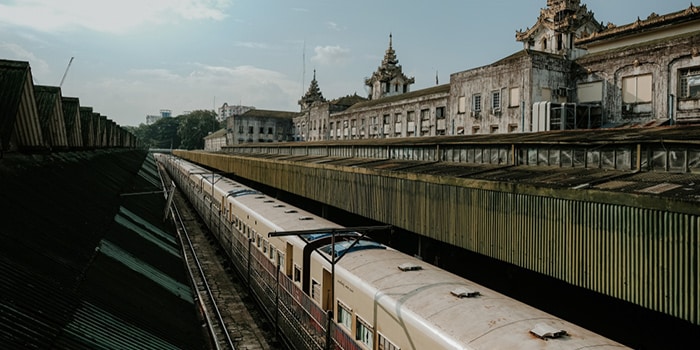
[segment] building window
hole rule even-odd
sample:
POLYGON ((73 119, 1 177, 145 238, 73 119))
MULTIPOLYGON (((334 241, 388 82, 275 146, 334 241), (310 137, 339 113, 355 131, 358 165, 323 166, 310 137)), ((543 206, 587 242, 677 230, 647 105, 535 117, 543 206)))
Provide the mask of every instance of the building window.
POLYGON ((273 129, 274 128, 270 127, 268 129, 268 134, 271 134, 269 135, 273 134, 273 129))
POLYGON ((295 264, 294 267, 294 271, 293 278, 294 282, 300 282, 301 280, 301 271, 299 267, 295 264))
POLYGON ((346 329, 351 330, 352 324, 352 315, 349 308, 345 307, 341 302, 338 302, 338 318, 337 320, 339 324, 343 325, 346 329))
POLYGON ((519 87, 514 87, 516 88, 510 88, 509 93, 509 107, 518 107, 520 104, 520 91, 519 87))
POLYGON ((378 349, 381 350, 399 350, 401 349, 386 338, 380 333, 378 333, 378 349))
POLYGON ((481 110, 481 94, 474 94, 472 97, 472 111, 476 112, 480 112, 481 110))
POLYGON ((317 281, 312 279, 311 298, 318 301, 320 294, 320 285, 317 281))
POLYGON ((239 125, 239 134, 243 134, 244 132, 244 130, 243 125, 239 125))
POLYGON ((422 109, 420 113, 421 120, 429 120, 430 118, 430 113, 429 109, 422 109))
POLYGON ((436 110, 436 119, 443 119, 446 117, 445 112, 445 107, 437 107, 436 110))
POLYGON ((652 74, 645 74, 647 75, 642 75, 623 78, 622 83, 623 103, 627 104, 644 103, 650 103, 652 99, 652 74))
POLYGON ((389 125, 391 121, 390 115, 389 114, 385 114, 384 116, 383 114, 383 125, 389 125))
POLYGON ((498 133, 499 127, 498 125, 491 125, 490 128, 490 132, 491 134, 498 133))
POLYGON ((371 327, 364 321, 359 317, 357 317, 356 322, 357 327, 356 330, 356 340, 358 340, 366 346, 371 349, 373 348, 373 332, 371 327))
POLYGON ((679 91, 678 96, 681 98, 700 98, 700 67, 693 67, 695 68, 685 69, 680 71, 679 86, 679 91))
POLYGON ((407 121, 410 122, 414 122, 415 120, 415 111, 408 111, 407 114, 407 121))
POLYGON ((248 134, 249 132, 249 134, 253 134, 254 130, 254 127, 253 126, 249 126, 248 134))
POLYGON ((458 100, 458 114, 462 114, 466 113, 466 97, 464 96, 460 96, 458 100))
POLYGON ((500 90, 496 90, 491 92, 491 106, 493 111, 496 112, 500 111, 501 105, 501 94, 500 90))
POLYGON ((579 103, 598 103, 602 101, 603 89, 603 84, 602 80, 597 82, 585 83, 578 84, 577 90, 577 94, 579 103))

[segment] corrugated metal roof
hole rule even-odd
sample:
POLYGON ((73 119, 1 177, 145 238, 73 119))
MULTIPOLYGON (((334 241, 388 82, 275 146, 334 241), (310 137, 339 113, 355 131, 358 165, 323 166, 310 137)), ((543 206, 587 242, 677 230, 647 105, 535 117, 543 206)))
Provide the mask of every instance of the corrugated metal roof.
POLYGON ((151 349, 174 348, 203 348, 204 340, 181 257, 176 248, 174 233, 167 231, 163 221, 163 207, 165 200, 159 189, 159 182, 153 179, 154 169, 138 169, 155 166, 153 160, 143 162, 147 152, 132 150, 103 150, 86 152, 65 152, 38 157, 7 153, 0 164, 0 210, 4 214, 0 227, 0 314, 0 343, 4 348, 111 349, 138 348, 151 349), (119 196, 122 192, 144 194, 119 196), (138 171, 151 178, 135 175, 138 171))
POLYGON ((18 61, 0 60, 0 139, 1 141, 0 148, 5 150, 8 149, 10 140, 14 127, 26 78, 30 72, 29 63, 18 61))

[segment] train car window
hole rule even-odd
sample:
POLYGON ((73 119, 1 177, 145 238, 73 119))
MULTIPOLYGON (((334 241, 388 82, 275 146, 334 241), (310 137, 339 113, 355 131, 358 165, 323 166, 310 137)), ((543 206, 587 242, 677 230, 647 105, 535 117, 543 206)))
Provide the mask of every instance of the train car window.
POLYGON ((338 302, 338 307, 337 305, 338 312, 337 310, 338 314, 337 322, 345 327, 346 329, 351 330, 352 328, 352 316, 351 309, 339 301, 338 302))
POLYGON ((276 248, 273 246, 275 245, 270 244, 269 249, 269 257, 271 260, 275 260, 274 259, 276 248))
POLYGON ((381 350, 400 350, 400 348, 394 344, 380 333, 378 333, 378 349, 381 350))
POLYGON ((300 282, 301 280, 301 271, 299 267, 295 264, 294 267, 294 282, 300 282))
POLYGON ((280 271, 285 271, 285 255, 281 251, 277 251, 277 262, 280 271))
POLYGON ((317 281, 312 279, 311 298, 316 301, 318 302, 319 301, 320 291, 320 285, 317 281))
POLYGON ((267 254, 268 250, 268 242, 265 240, 263 240, 263 253, 267 254))
POLYGON ((356 340, 359 340, 363 344, 369 348, 373 350, 373 331, 370 325, 365 321, 358 316, 356 319, 356 340))
MULTIPOLYGON (((257 235, 257 247, 260 248, 261 246, 262 241, 262 237, 259 235, 257 235)), ((255 236, 255 233, 254 234, 255 236)))

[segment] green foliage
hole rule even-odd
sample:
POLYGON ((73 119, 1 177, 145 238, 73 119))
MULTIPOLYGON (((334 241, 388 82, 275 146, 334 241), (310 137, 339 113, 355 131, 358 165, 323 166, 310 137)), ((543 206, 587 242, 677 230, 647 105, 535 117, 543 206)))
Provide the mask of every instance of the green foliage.
POLYGON ((204 137, 210 133, 216 131, 225 126, 225 122, 219 123, 216 118, 216 113, 212 111, 198 110, 190 113, 172 118, 162 118, 150 125, 141 124, 137 127, 129 126, 128 130, 136 136, 146 147, 153 148, 165 148, 204 149, 204 137))
POLYGON ((180 143, 179 148, 182 148, 190 150, 195 149, 204 149, 204 137, 216 131, 220 128, 220 125, 216 118, 216 112, 204 110, 197 110, 185 115, 177 116, 181 120, 176 132, 180 138, 180 143))

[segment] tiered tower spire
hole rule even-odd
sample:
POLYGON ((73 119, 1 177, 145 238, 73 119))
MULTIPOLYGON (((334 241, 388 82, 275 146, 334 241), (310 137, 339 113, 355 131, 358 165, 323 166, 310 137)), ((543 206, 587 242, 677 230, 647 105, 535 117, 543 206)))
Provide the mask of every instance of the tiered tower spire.
POLYGON ((389 35, 389 45, 381 64, 371 77, 365 80, 365 85, 369 86, 370 91, 369 96, 370 100, 399 94, 409 92, 411 83, 412 85, 415 81, 414 77, 409 78, 403 74, 401 65, 399 65, 395 50, 393 48, 393 34, 389 35))
POLYGON ((316 77, 316 70, 314 70, 314 74, 308 90, 306 93, 298 102, 302 109, 303 110, 307 110, 316 102, 326 102, 326 100, 323 96, 317 82, 316 77))

